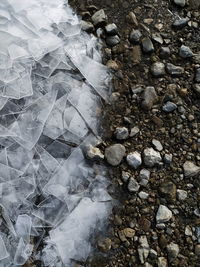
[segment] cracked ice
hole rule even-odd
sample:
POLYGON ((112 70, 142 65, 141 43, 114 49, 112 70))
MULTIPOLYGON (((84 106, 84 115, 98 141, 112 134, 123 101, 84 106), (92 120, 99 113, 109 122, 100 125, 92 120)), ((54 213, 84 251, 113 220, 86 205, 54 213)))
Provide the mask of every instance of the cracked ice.
POLYGON ((105 177, 105 167, 86 161, 83 150, 89 143, 95 145, 98 140, 102 99, 108 101, 110 93, 110 73, 102 63, 99 43, 95 37, 82 32, 79 19, 65 0, 1 0, 0 5, 0 150, 0 205, 1 209, 0 230, 0 267, 22 266, 29 260, 40 260, 41 266, 62 267, 73 266, 73 260, 86 260, 91 250, 90 239, 94 232, 101 228, 109 212, 111 198, 107 192, 108 183, 105 177))

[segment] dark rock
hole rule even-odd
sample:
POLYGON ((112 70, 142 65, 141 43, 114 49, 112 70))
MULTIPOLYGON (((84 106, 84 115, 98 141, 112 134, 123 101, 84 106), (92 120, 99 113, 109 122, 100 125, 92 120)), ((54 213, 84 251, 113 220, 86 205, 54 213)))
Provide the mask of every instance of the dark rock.
POLYGON ((94 13, 94 15, 92 17, 92 22, 93 22, 95 26, 101 25, 105 25, 107 20, 107 17, 103 9, 100 10, 94 13))
POLYGON ((148 37, 146 37, 142 39, 142 47, 144 52, 146 53, 150 53, 154 52, 154 47, 152 42, 150 38, 148 37))
POLYGON ((115 46, 120 43, 120 39, 118 35, 113 35, 115 36, 110 36, 106 38, 106 41, 107 45, 111 46, 111 47, 115 46))
POLYGON ((168 113, 172 112, 177 109, 177 105, 175 103, 168 101, 164 106, 163 104, 162 110, 168 113))
POLYGON ((166 59, 169 58, 171 52, 170 51, 169 47, 161 47, 160 52, 160 56, 162 59, 166 59))
POLYGON ((193 57, 193 53, 189 47, 183 45, 180 47, 179 54, 182 58, 189 58, 193 57))
POLYGON ((140 40, 142 36, 142 33, 138 30, 134 30, 134 28, 130 34, 130 38, 129 39, 131 43, 136 44, 134 43, 139 43, 140 40))
POLYGON ((174 65, 170 63, 167 63, 166 65, 166 69, 167 73, 175 77, 179 77, 183 75, 184 71, 184 68, 179 66, 174 65))
POLYGON ((151 72, 154 77, 163 77, 165 74, 165 65, 163 63, 159 62, 156 62, 152 64, 151 68, 151 72))
POLYGON ((112 23, 113 24, 108 24, 105 28, 107 34, 110 35, 117 35, 118 34, 118 30, 116 24, 112 23))
POLYGON ((183 18, 181 19, 177 19, 173 22, 172 26, 177 29, 180 29, 186 26, 189 20, 188 18, 183 18))
POLYGON ((186 3, 186 1, 184 0, 174 0, 174 3, 179 6, 182 7, 184 7, 186 3))

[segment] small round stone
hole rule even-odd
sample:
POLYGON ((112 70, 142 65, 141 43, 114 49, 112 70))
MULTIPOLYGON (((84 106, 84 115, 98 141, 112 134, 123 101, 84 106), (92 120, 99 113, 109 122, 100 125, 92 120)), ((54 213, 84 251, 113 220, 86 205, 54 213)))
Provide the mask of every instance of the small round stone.
POLYGON ((168 101, 164 106, 163 104, 162 110, 168 113, 172 112, 177 109, 177 105, 175 103, 168 101))
POLYGON ((116 144, 112 145, 106 148, 105 153, 105 157, 108 163, 113 166, 116 166, 120 164, 122 160, 125 155, 126 150, 124 146, 120 144, 116 144))
POLYGON ((136 151, 128 154, 126 159, 129 166, 134 167, 132 168, 136 169, 142 164, 142 160, 141 155, 139 152, 136 151))
POLYGON ((127 128, 125 127, 118 127, 117 129, 116 127, 115 134, 116 139, 120 140, 124 140, 128 138, 129 134, 129 132, 127 128))

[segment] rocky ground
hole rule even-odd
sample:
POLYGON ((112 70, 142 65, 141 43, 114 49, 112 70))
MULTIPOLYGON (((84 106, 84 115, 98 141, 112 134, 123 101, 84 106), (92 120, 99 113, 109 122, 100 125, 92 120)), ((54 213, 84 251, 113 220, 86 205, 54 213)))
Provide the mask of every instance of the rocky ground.
POLYGON ((89 32, 93 32, 103 40, 104 63, 113 71, 113 86, 112 103, 105 109, 104 130, 104 142, 100 148, 106 159, 108 166, 112 166, 111 178, 117 192, 114 196, 118 203, 114 209, 109 221, 109 227, 106 233, 96 241, 97 251, 84 266, 143 266, 147 267, 156 266, 160 267, 173 266, 200 266, 200 189, 200 91, 200 0, 143 0, 70 0, 73 6, 83 18, 83 29, 89 32))

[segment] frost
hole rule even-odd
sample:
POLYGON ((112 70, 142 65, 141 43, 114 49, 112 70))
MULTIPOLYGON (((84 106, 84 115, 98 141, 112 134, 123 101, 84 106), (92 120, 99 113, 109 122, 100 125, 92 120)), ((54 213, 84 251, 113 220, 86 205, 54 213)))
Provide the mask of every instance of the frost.
POLYGON ((92 235, 102 229, 111 207, 111 198, 107 191, 108 183, 105 168, 95 163, 89 162, 84 155, 85 148, 90 144, 95 146, 99 142, 101 113, 103 100, 109 101, 111 76, 107 67, 101 63, 101 48, 97 39, 93 36, 81 32, 81 21, 65 0, 1 0, 0 7, 0 162, 0 209, 1 213, 0 252, 0 267, 23 266, 28 260, 41 262, 40 266, 58 267, 73 266, 72 261, 86 260, 92 249, 90 242, 92 235))

